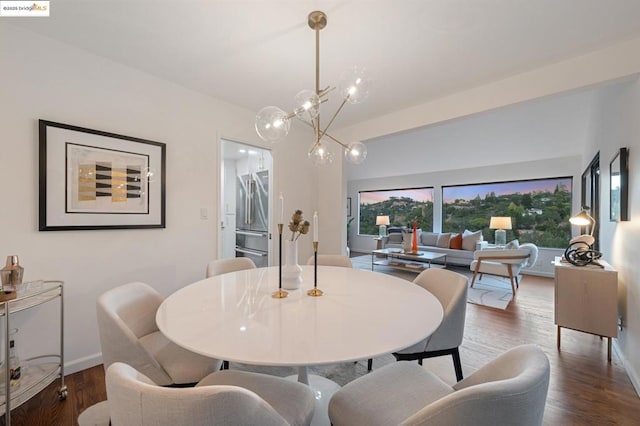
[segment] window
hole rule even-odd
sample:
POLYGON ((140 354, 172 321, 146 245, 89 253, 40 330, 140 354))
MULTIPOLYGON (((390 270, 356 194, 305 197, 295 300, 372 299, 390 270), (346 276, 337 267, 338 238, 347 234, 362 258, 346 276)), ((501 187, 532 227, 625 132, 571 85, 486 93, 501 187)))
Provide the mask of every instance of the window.
POLYGON ((571 215, 572 177, 556 178, 443 187, 443 232, 460 232, 466 229, 474 231, 481 229, 485 240, 494 242, 494 230, 489 229, 490 216, 508 216, 512 218, 512 229, 507 231, 507 240, 518 239, 520 243, 531 242, 541 247, 563 248, 568 246, 571 235, 571 227, 568 221, 571 215))
POLYGON ((415 188, 371 191, 359 191, 359 214, 358 235, 378 235, 378 226, 376 226, 376 216, 381 215, 388 215, 390 219, 390 226, 411 226, 413 221, 417 219, 419 227, 424 231, 431 231, 433 227, 433 187, 425 187, 421 188, 415 188))

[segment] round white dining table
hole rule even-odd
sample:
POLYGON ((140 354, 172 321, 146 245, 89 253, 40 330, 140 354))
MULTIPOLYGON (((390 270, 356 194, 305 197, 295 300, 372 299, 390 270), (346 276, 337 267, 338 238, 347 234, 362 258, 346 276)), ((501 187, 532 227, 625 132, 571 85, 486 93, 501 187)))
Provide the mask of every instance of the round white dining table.
POLYGON ((393 352, 409 346, 431 335, 440 325, 443 315, 442 307, 437 298, 421 287, 407 280, 376 272, 340 267, 318 266, 317 288, 325 293, 315 298, 306 294, 314 284, 314 266, 303 267, 303 283, 298 290, 289 290, 286 298, 278 299, 271 296, 279 287, 278 267, 259 268, 233 272, 205 279, 182 288, 166 298, 157 311, 156 322, 162 333, 173 342, 194 352, 211 357, 245 364, 299 367, 298 380, 309 384, 315 390, 319 404, 313 424, 328 424, 326 409, 330 396, 340 387, 329 379, 307 375, 306 366, 362 360, 393 352))

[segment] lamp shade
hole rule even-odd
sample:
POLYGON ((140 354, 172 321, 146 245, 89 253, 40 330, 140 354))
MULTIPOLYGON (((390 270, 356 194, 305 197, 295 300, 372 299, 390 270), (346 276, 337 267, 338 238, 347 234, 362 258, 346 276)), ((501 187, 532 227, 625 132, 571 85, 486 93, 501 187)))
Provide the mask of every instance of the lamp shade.
POLYGON ((583 209, 581 212, 571 217, 569 221, 572 225, 581 226, 590 226, 590 234, 588 235, 593 235, 595 228, 596 221, 592 216, 588 214, 586 209, 583 209))
POLYGON ((582 210, 581 212, 571 217, 569 220, 572 225, 581 226, 588 226, 593 224, 594 223, 594 219, 585 211, 587 210, 582 210))
POLYGON ((491 217, 490 221, 490 225, 489 228, 492 229, 512 229, 512 224, 511 217, 491 217))
POLYGON ((383 215, 385 216, 377 216, 376 220, 376 224, 377 226, 384 225, 389 225, 390 223, 390 221, 389 216, 383 215))

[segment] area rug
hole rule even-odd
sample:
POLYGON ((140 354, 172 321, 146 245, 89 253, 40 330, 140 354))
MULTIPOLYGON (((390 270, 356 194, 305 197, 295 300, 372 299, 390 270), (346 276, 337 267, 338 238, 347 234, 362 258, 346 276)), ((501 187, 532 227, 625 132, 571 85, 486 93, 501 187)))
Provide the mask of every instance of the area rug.
POLYGON ((495 276, 485 275, 480 279, 476 279, 473 288, 468 288, 467 298, 467 302, 499 309, 506 309, 513 296, 509 279, 495 276))
MULTIPOLYGON (((506 309, 513 296, 509 280, 504 278, 488 275, 484 275, 482 279, 476 281, 473 288, 469 288, 466 302, 502 310, 506 309)), ((392 275, 406 280, 413 281, 418 274, 388 267, 375 265, 373 271, 392 275)), ((371 255, 356 256, 351 258, 354 268, 366 270, 371 270, 371 255)), ((472 274, 468 267, 456 266, 448 266, 449 269, 467 276, 470 282, 472 274)))

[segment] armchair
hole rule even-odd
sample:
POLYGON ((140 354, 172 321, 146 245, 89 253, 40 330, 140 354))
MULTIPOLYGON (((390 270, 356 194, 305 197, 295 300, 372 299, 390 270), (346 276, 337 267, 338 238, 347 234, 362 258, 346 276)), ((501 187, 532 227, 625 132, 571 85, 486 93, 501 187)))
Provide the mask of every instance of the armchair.
POLYGON ((518 286, 519 288, 518 276, 522 268, 530 267, 534 265, 538 256, 538 250, 537 246, 531 243, 525 243, 514 249, 498 249, 478 250, 474 252, 474 259, 469 267, 474 273, 471 281, 470 288, 474 285, 477 275, 480 274, 480 279, 485 274, 495 275, 509 278, 514 296, 518 286))

